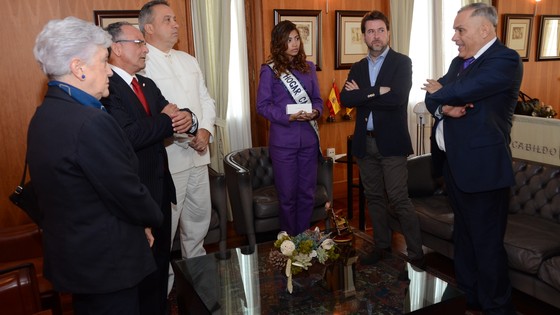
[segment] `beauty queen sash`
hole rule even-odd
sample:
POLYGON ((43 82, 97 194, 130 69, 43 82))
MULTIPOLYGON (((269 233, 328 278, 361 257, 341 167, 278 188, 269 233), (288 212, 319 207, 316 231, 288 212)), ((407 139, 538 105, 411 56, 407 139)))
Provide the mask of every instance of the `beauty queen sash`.
MULTIPOLYGON (((311 101, 306 91, 295 75, 294 75, 286 68, 286 72, 281 74, 280 77, 281 82, 283 83, 286 89, 297 104, 301 104, 310 103, 311 101)), ((319 134, 318 125, 316 120, 310 120, 309 122, 311 126, 314 130, 318 139, 318 142, 320 142, 320 138, 319 134)), ((268 65, 276 74, 276 70, 274 68, 274 63, 269 63, 268 65)), ((321 154, 320 144, 319 146, 319 153, 321 154)))

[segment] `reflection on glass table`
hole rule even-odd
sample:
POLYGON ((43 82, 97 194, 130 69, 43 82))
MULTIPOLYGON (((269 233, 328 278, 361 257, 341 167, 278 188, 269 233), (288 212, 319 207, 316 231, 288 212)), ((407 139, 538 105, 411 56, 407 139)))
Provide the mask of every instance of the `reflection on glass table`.
MULTIPOLYGON (((230 249, 228 259, 220 260, 217 255, 212 254, 185 260, 179 260, 172 263, 176 277, 177 297, 180 314, 356 314, 433 314, 437 312, 443 314, 464 313, 465 307, 464 295, 452 285, 429 272, 414 267, 397 255, 392 255, 373 266, 362 266, 359 262, 354 265, 353 272, 355 293, 349 296, 340 291, 331 291, 322 278, 321 271, 294 278, 294 291, 290 295, 286 290, 286 276, 273 267, 268 260, 269 252, 275 250, 272 242, 256 245, 252 253, 245 248, 230 249), (398 281, 397 276, 406 267, 410 281, 398 281)), ((353 245, 359 254, 373 249, 372 237, 358 230, 353 245)))

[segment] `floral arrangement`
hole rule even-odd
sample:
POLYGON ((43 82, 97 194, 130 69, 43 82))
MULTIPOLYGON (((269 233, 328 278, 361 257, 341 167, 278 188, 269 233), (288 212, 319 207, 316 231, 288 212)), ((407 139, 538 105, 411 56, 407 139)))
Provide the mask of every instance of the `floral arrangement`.
POLYGON ((280 270, 285 270, 285 274, 288 279, 287 288, 288 292, 292 293, 293 289, 292 280, 292 276, 297 274, 311 267, 315 261, 325 265, 329 261, 334 261, 340 257, 335 243, 330 237, 330 233, 326 234, 321 232, 317 226, 314 230, 308 230, 295 236, 290 236, 284 231, 279 233, 274 244, 276 250, 272 250, 269 255, 269 259, 276 268, 280 270))
POLYGON ((545 105, 544 103, 541 103, 534 107, 532 114, 532 116, 536 117, 540 117, 551 118, 555 117, 557 114, 553 107, 549 105, 545 105))

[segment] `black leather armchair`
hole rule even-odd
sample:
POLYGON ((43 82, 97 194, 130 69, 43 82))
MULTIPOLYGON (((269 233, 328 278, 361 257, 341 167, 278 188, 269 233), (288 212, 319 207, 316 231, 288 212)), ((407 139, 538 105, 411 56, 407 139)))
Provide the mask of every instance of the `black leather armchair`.
POLYGON ((227 197, 225 176, 223 173, 219 173, 213 169, 209 167, 209 176, 211 193, 212 213, 209 229, 204 241, 204 244, 211 244, 219 242, 219 246, 220 254, 222 255, 226 252, 227 230, 227 197))
MULTIPOLYGON (((236 151, 224 156, 224 166, 228 193, 233 215, 233 222, 236 233, 242 235, 247 235, 250 247, 256 244, 255 234, 272 231, 280 229, 278 216, 279 204, 274 183, 274 177, 268 147, 256 147, 236 151)), ((326 218, 325 203, 332 200, 333 192, 333 160, 325 156, 318 166, 317 185, 315 196, 315 205, 312 217, 312 223, 326 218)))

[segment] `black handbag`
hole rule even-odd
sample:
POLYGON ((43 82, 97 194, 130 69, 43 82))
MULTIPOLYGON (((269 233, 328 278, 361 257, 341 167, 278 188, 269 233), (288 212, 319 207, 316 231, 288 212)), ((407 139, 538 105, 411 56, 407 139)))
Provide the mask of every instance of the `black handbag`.
POLYGON ((532 114, 536 106, 540 105, 540 100, 538 99, 529 97, 529 96, 521 91, 519 91, 519 99, 515 108, 514 114, 532 116, 532 114))
POLYGON ((31 181, 25 182, 27 170, 27 161, 26 159, 22 177, 20 183, 16 188, 14 192, 8 197, 14 204, 20 208, 40 227, 42 227, 43 215, 39 207, 36 195, 31 181))

